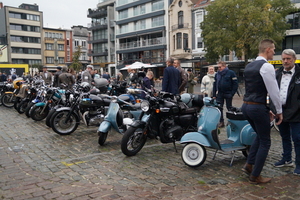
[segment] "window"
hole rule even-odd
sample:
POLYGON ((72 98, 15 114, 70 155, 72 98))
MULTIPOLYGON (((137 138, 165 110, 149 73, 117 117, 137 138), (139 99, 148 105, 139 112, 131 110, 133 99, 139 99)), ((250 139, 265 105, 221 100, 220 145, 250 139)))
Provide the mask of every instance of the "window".
POLYGON ((203 44, 202 39, 203 38, 199 37, 197 39, 197 48, 203 48, 203 44))
POLYGON ((60 51, 64 51, 64 44, 58 44, 58 50, 60 51))
POLYGON ((128 24, 124 24, 126 25, 120 25, 120 32, 121 34, 124 33, 128 32, 128 24))
POLYGON ((40 21, 40 16, 38 15, 27 14, 26 17, 27 20, 38 21, 40 21))
POLYGON ((183 28, 183 23, 184 25, 183 20, 184 20, 183 17, 183 11, 179 11, 178 14, 178 22, 179 28, 182 28, 183 28), (181 27, 181 26, 182 26, 182 27, 181 27))
POLYGON ((164 16, 160 16, 152 18, 152 27, 163 26, 164 24, 164 16))
POLYGON ((158 1, 154 1, 152 4, 152 11, 155 11, 164 9, 164 1, 162 0, 156 0, 158 1))
POLYGON ((12 47, 12 53, 16 53, 27 54, 41 54, 41 49, 31 48, 26 48, 16 47, 12 47))
POLYGON ((173 39, 173 48, 174 46, 173 50, 177 49, 176 48, 176 44, 175 46, 176 42, 176 38, 174 34, 173 39))
POLYGON ((10 29, 13 30, 20 30, 21 32, 22 28, 22 25, 12 24, 10 24, 10 29))
POLYGON ((10 18, 14 18, 21 19, 22 17, 20 13, 18 13, 10 12, 9 15, 10 18))
POLYGON ((59 65, 60 64, 64 64, 64 57, 59 57, 58 60, 59 65))
POLYGON ((54 64, 54 57, 46 57, 46 63, 49 64, 54 64))
POLYGON ((146 20, 141 20, 134 23, 134 30, 141 30, 146 29, 146 20))
POLYGON ((67 46, 71 45, 70 44, 70 41, 68 37, 67 42, 67 46))
POLYGON ((79 46, 79 42, 80 41, 76 40, 74 42, 75 47, 79 46))
POLYGON ((46 50, 53 50, 53 44, 49 43, 46 43, 46 50))
POLYGON ((176 47, 177 45, 177 49, 182 49, 182 34, 180 33, 176 33, 177 43, 176 47))
POLYGON ((93 40, 106 39, 108 39, 108 36, 107 29, 103 30, 101 30, 93 32, 93 40))
POLYGON ((185 33, 183 35, 183 48, 186 49, 189 47, 188 42, 188 35, 189 34, 185 33))
POLYGON ((133 7, 134 12, 134 16, 144 14, 146 13, 146 7, 144 3, 143 5, 141 5, 133 7))
POLYGON ((120 21, 122 19, 128 18, 128 10, 126 9, 127 10, 123 10, 119 12, 119 17, 120 21))
POLYGON ((82 47, 86 47, 86 41, 84 39, 82 42, 82 47))
POLYGON ((34 43, 40 43, 41 39, 40 41, 40 38, 35 37, 19 36, 13 36, 12 34, 11 39, 11 41, 14 42, 19 42, 34 43))
POLYGON ((293 49, 298 55, 300 52, 300 37, 299 35, 297 36, 290 36, 286 37, 284 41, 283 42, 283 49, 293 49))
POLYGON ((297 12, 289 15, 287 15, 286 20, 287 18, 287 23, 291 24, 291 28, 289 29, 300 29, 300 12, 297 12))

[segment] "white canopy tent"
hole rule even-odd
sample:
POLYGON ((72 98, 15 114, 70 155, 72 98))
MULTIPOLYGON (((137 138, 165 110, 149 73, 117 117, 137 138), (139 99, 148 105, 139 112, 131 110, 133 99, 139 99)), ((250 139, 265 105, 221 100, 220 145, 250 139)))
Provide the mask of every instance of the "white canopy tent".
POLYGON ((143 67, 144 68, 150 68, 157 67, 156 65, 152 65, 143 63, 141 62, 136 62, 132 64, 120 69, 121 70, 127 70, 128 68, 135 69, 139 69, 143 67))

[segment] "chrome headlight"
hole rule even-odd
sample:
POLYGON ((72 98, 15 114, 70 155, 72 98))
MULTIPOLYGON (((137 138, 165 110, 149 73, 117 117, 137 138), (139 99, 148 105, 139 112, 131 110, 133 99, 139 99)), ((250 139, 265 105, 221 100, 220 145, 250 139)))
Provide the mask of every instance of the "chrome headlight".
POLYGON ((141 109, 143 112, 147 112, 149 110, 150 106, 149 102, 145 100, 141 102, 141 109))

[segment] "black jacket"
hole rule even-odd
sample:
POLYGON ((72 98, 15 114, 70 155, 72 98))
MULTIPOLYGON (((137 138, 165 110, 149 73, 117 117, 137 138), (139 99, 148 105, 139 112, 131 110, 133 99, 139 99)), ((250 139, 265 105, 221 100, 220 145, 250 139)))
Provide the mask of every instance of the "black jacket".
MULTIPOLYGON (((283 108, 283 121, 286 122, 300 122, 300 68, 296 63, 295 66, 295 72, 293 75, 288 88, 288 92, 287 97, 286 104, 283 108)), ((280 84, 282 76, 283 67, 282 67, 276 71, 276 78, 279 86, 280 88, 280 84)), ((275 107, 271 104, 271 109, 275 107)))

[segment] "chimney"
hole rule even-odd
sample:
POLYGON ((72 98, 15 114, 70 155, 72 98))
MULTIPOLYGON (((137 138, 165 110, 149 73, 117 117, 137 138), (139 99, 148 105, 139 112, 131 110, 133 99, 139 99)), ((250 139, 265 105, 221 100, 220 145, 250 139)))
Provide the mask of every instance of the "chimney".
POLYGON ((0 9, 4 8, 3 7, 3 3, 1 1, 0 3, 0 9))

